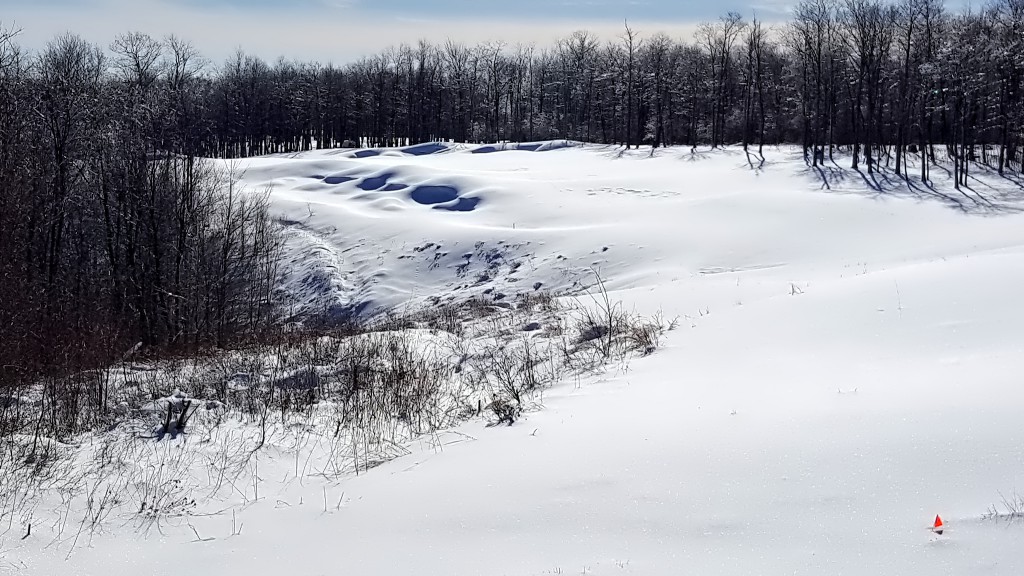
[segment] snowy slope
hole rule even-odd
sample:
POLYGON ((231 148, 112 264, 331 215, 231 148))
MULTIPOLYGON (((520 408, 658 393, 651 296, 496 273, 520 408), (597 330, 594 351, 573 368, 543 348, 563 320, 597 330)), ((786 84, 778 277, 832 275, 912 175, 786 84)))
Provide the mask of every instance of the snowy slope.
POLYGON ((627 307, 681 317, 681 325, 654 356, 558 385, 543 396, 543 407, 509 428, 470 422, 449 434, 415 443, 410 454, 341 482, 274 485, 274 457, 287 467, 288 454, 268 455, 264 499, 236 510, 246 529, 234 537, 228 514, 189 519, 204 541, 183 524, 143 540, 129 526, 113 527, 70 555, 40 538, 5 544, 4 565, 31 574, 507 574, 1024 574, 1024 524, 982 519, 989 506, 1024 486, 1024 386, 1024 310, 1019 301, 1024 279, 1024 195, 1017 183, 983 172, 964 195, 940 180, 930 189, 837 167, 811 171, 792 148, 768 150, 762 167, 739 151, 639 150, 545 144, 533 150, 438 146, 401 151, 334 151, 250 160, 242 182, 252 190, 270 189, 274 208, 288 229, 289 290, 299 308, 367 312, 431 299, 546 289, 565 290, 591 283, 596 268, 627 307), (926 530, 937 512, 950 524, 941 538, 926 530))

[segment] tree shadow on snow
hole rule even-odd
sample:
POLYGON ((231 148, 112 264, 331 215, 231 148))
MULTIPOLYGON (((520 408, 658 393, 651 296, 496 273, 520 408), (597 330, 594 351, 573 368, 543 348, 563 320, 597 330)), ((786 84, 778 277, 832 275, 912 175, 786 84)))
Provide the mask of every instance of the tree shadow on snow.
POLYGON ((1018 176, 999 176, 995 170, 982 165, 973 165, 968 186, 962 185, 958 191, 953 185, 953 176, 949 168, 941 164, 930 165, 930 170, 941 176, 924 182, 912 175, 914 167, 909 165, 903 174, 897 175, 892 167, 881 163, 876 164, 870 172, 860 167, 856 169, 842 166, 833 159, 816 166, 807 165, 807 173, 821 183, 820 189, 838 193, 858 194, 878 199, 884 197, 909 198, 924 202, 936 201, 965 213, 977 215, 996 215, 1024 211, 1024 181, 1018 176))
POLYGON ((764 166, 766 161, 763 154, 757 153, 753 153, 748 150, 745 150, 746 159, 749 166, 751 170, 760 171, 764 166), (755 167, 754 159, 758 160, 757 161, 757 165, 755 167))

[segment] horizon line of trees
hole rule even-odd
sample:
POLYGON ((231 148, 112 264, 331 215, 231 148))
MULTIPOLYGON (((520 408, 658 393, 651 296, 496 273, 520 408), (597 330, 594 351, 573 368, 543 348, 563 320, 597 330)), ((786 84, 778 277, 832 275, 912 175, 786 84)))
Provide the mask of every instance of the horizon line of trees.
POLYGON ((851 147, 854 167, 864 163, 870 171, 882 154, 895 161, 901 173, 908 153, 945 145, 951 158, 967 163, 977 155, 1003 169, 1021 164, 1021 101, 1024 85, 1024 0, 993 0, 980 10, 947 11, 942 0, 803 0, 794 7, 790 22, 769 28, 755 18, 748 22, 735 11, 699 26, 691 41, 674 40, 659 32, 645 37, 626 23, 622 37, 605 43, 589 32, 578 31, 546 48, 495 41, 469 46, 458 42, 403 44, 341 66, 280 58, 272 64, 239 50, 218 66, 204 59, 192 45, 173 36, 161 41, 139 33, 122 34, 105 51, 69 34, 57 38, 39 54, 25 57, 24 74, 38 76, 42 59, 58 45, 73 42, 98 61, 93 80, 97 86, 129 79, 152 96, 172 100, 163 104, 176 122, 159 136, 156 148, 185 155, 229 158, 355 145, 397 146, 435 141, 484 142, 566 139, 630 146, 802 144, 812 164, 837 146, 851 147))

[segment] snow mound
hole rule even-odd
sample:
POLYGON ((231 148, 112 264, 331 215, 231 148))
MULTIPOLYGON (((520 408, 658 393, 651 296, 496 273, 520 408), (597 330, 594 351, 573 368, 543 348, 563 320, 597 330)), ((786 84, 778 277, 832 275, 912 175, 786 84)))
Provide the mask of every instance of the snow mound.
POLYGON ((370 148, 357 150, 346 154, 352 158, 361 159, 372 158, 380 156, 391 157, 416 156, 424 156, 444 153, 448 152, 452 149, 452 145, 439 142, 432 142, 396 148, 370 148))
POLYGON ((490 153, 506 151, 517 151, 540 152, 558 150, 582 145, 580 143, 566 140, 556 140, 554 141, 526 142, 522 143, 504 143, 479 146, 471 149, 470 152, 476 154, 490 153))

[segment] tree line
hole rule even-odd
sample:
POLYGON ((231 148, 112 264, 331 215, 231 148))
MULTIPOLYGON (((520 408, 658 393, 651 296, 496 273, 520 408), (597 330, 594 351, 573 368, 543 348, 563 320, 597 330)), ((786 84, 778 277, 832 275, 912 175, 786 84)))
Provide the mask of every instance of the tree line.
POLYGON ((73 34, 60 35, 34 54, 20 47, 14 30, 0 31, 0 386, 100 366, 138 345, 168 349, 226 346, 255 336, 274 321, 277 236, 263 195, 235 189, 233 174, 216 172, 204 158, 231 158, 344 146, 399 146, 434 141, 487 142, 568 139, 628 146, 742 146, 763 155, 764 144, 799 143, 810 165, 831 161, 837 149, 871 173, 884 161, 902 175, 928 181, 936 160, 951 161, 957 186, 965 184, 972 163, 982 162, 1003 171, 1020 171, 1024 78, 1024 0, 996 0, 981 9, 947 10, 940 0, 801 0, 787 23, 772 26, 731 13, 700 26, 691 39, 678 40, 625 27, 621 37, 606 41, 582 30, 545 47, 489 42, 473 46, 457 42, 404 44, 344 65, 279 60, 270 63, 240 50, 217 66, 186 41, 128 32, 101 48, 73 34))
MULTIPOLYGON (((1019 135, 1024 49, 1024 0, 996 0, 981 10, 948 11, 940 0, 804 0, 795 6, 790 22, 769 27, 733 12, 700 26, 691 40, 674 40, 659 32, 646 36, 626 25, 622 37, 606 42, 583 30, 544 48, 491 42, 470 46, 457 42, 404 44, 342 66, 280 59, 272 63, 239 51, 217 66, 203 59, 191 45, 175 38, 159 41, 137 33, 120 37, 107 49, 95 83, 117 80, 137 86, 141 98, 154 97, 176 120, 156 137, 157 149, 201 156, 234 157, 354 145, 391 146, 437 141, 481 142, 565 139, 634 146, 800 143, 814 163, 838 146, 851 147, 856 164, 872 169, 881 154, 902 168, 910 151, 944 145, 952 158, 968 162, 977 154, 1001 168, 1020 165, 1019 135)), ((104 57, 97 47, 82 44, 80 49, 104 57)))

